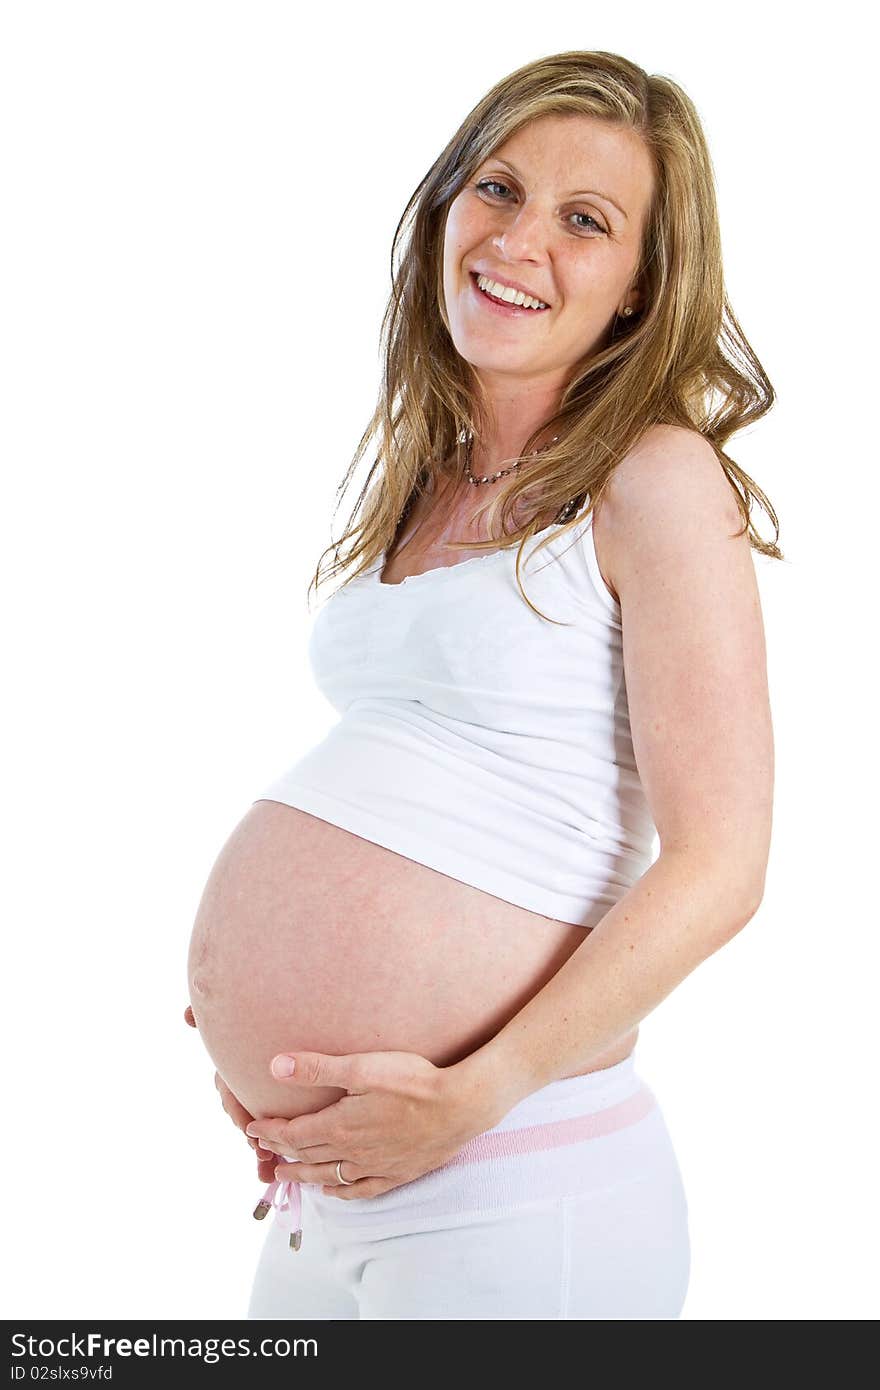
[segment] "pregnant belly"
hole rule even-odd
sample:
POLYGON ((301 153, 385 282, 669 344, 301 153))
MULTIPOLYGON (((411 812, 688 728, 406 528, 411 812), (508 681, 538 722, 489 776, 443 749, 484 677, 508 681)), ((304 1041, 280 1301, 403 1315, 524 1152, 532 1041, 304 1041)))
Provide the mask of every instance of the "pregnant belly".
MULTIPOLYGON (((585 938, 587 930, 512 905, 285 804, 261 800, 253 804, 221 850, 203 892, 192 933, 188 964, 190 999, 202 1040, 218 1072, 251 1114, 292 1116, 324 1107, 345 1093, 340 1089, 303 1087, 272 1080, 269 1060, 279 1051, 310 1050, 335 1054, 389 1049, 418 1052, 439 1066, 451 1065, 484 1044, 537 993, 585 938)), ((634 1030, 583 1070, 613 1065, 631 1051, 638 1033, 634 1030)))

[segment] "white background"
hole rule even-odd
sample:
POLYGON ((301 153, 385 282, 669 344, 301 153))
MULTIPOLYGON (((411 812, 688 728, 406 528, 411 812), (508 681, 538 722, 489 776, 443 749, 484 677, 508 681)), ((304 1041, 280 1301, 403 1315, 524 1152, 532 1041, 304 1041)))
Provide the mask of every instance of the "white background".
POLYGON ((152 0, 148 3, 7 3, 0 22, 3 540, 4 1145, 4 1317, 242 1317, 264 1229, 249 1217, 259 1191, 252 1152, 221 1110, 198 1034, 185 1027, 187 937, 203 885, 219 847, 262 786, 309 747, 333 721, 305 666, 306 586, 331 531, 335 493, 379 392, 378 327, 388 292, 391 236, 408 197, 470 108, 501 75, 534 58, 571 48, 612 49, 683 84, 703 119, 716 169, 729 297, 779 396, 773 412, 726 447, 768 493, 781 518, 784 564, 756 557, 768 643, 777 763, 773 850, 764 903, 744 932, 698 970, 643 1024, 638 1063, 665 1110, 688 1190, 694 1253, 686 1319, 863 1319, 876 1316, 875 1052, 877 689, 868 667, 876 646, 877 458, 869 423, 876 392, 876 224, 869 149, 875 90, 859 7, 837 3, 819 26, 810 7, 742 3, 725 19, 699 4, 531 5, 449 1, 421 17, 410 5, 328 6, 152 0))

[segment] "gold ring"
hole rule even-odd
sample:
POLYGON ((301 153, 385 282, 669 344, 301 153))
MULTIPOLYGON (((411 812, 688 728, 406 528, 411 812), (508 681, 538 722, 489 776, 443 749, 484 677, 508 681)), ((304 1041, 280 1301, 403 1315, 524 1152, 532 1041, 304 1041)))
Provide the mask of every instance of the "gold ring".
POLYGON ((341 1164, 342 1160, 338 1160, 336 1164, 336 1173, 339 1183, 343 1185, 353 1185, 356 1180, 345 1180, 341 1173, 341 1164))

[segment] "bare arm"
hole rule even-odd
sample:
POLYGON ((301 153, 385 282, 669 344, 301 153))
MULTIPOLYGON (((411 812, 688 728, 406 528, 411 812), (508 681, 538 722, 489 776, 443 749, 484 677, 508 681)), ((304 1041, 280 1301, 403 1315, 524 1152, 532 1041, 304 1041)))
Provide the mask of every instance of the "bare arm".
POLYGON ((753 916, 761 900, 770 845, 774 760, 763 626, 754 566, 747 536, 734 536, 743 524, 729 484, 707 441, 688 431, 663 426, 621 464, 601 505, 608 576, 621 602, 625 674, 635 757, 660 839, 660 857, 607 914, 551 980, 492 1040, 452 1069, 464 1089, 502 1115, 533 1090, 580 1069, 649 1014, 700 963, 727 942, 753 916))

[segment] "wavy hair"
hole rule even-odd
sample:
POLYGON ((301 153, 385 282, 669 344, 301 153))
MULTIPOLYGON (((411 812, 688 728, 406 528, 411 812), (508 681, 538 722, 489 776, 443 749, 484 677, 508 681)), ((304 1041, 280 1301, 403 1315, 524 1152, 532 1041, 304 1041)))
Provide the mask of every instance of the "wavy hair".
POLYGON ((323 550, 308 591, 350 568, 347 583, 389 552, 413 503, 439 482, 444 463, 470 431, 479 439, 486 405, 477 373, 456 349, 449 330, 443 285, 443 248, 448 209, 474 171, 525 123, 545 115, 587 115, 639 133, 653 160, 655 184, 633 283, 642 286, 642 306, 631 317, 615 319, 605 344, 576 363, 555 412, 524 443, 517 468, 473 515, 488 511, 490 530, 500 514, 501 535, 490 541, 446 542, 452 549, 519 546, 515 572, 522 597, 538 613, 522 588, 519 570, 526 542, 542 529, 538 517, 549 509, 566 523, 556 538, 582 521, 598 503, 614 469, 652 425, 674 425, 698 432, 711 443, 735 495, 753 549, 780 560, 778 517, 762 490, 722 449, 732 434, 768 413, 776 392, 732 311, 724 287, 719 222, 711 158, 696 108, 684 91, 667 76, 650 74, 620 55, 599 51, 570 51, 538 59, 502 78, 473 108, 411 196, 397 226, 391 249, 392 292, 382 320, 382 385, 376 409, 337 491, 337 511, 371 439, 376 441, 375 457, 341 538, 323 550), (760 538, 749 516, 756 498, 777 528, 773 543, 760 538), (508 531, 527 494, 541 504, 529 519, 508 531), (546 429, 560 436, 555 446, 526 461, 546 429))

